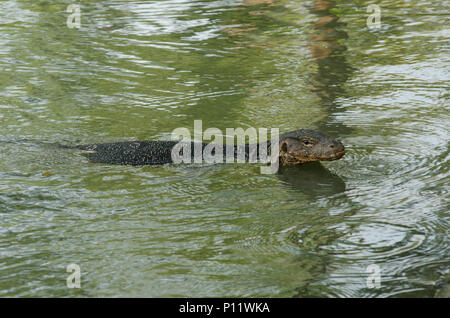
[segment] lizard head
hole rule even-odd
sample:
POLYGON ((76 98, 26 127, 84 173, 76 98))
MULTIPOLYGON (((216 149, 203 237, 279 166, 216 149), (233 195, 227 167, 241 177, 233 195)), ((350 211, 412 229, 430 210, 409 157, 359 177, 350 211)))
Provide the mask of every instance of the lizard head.
POLYGON ((279 153, 280 163, 287 165, 294 165, 317 161, 327 161, 340 159, 345 153, 345 146, 338 140, 330 137, 324 133, 318 131, 306 129, 301 129, 281 134, 279 141, 279 153))

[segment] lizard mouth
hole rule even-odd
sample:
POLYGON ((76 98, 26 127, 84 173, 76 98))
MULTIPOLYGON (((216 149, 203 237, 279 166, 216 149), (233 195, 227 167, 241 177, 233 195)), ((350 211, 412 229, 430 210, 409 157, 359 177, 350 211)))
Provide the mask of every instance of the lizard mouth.
POLYGON ((286 165, 298 165, 310 162, 321 161, 330 161, 337 160, 343 157, 345 153, 345 149, 343 149, 332 153, 325 156, 313 156, 311 155, 306 157, 302 155, 289 154, 281 152, 280 155, 282 162, 286 165))
POLYGON ((330 161, 337 160, 341 158, 345 155, 345 149, 342 149, 327 156, 320 159, 318 160, 323 161, 330 161))

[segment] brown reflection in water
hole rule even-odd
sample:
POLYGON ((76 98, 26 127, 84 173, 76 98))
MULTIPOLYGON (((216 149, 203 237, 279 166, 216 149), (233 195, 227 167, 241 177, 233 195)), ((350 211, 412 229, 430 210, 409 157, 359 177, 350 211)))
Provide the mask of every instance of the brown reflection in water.
MULTIPOLYGON (((337 136, 350 133, 352 129, 341 123, 332 122, 334 114, 339 111, 337 99, 347 95, 344 86, 355 70, 347 61, 346 56, 347 47, 342 43, 349 37, 344 30, 346 26, 333 11, 336 7, 336 0, 314 0, 308 10, 318 18, 312 24, 312 31, 308 38, 308 45, 311 55, 311 62, 317 65, 316 69, 310 73, 308 89, 316 94, 319 98, 317 107, 321 107, 325 112, 327 116, 316 123, 314 127, 337 136)), ((247 20, 232 19, 232 23, 240 26, 231 26, 222 31, 228 35, 229 41, 241 47, 238 49, 251 48, 263 49, 277 44, 269 40, 258 44, 253 41, 243 40, 243 36, 262 28, 268 29, 263 20, 247 20)), ((249 15, 263 15, 276 6, 282 6, 282 4, 272 0, 243 0, 244 8, 250 8, 249 15)), ((243 54, 240 50, 234 50, 233 54, 243 54)), ((263 51, 260 50, 252 52, 258 54, 263 51)))
POLYGON ((273 0, 243 0, 244 5, 250 6, 264 4, 271 6, 275 6, 276 5, 273 0))
MULTIPOLYGON (((244 22, 238 18, 231 19, 231 24, 237 24, 240 26, 235 26, 227 27, 221 31, 225 33, 230 37, 230 41, 235 44, 243 45, 243 47, 253 47, 262 48, 267 47, 272 45, 269 43, 259 43, 259 44, 243 42, 238 37, 244 36, 252 32, 260 29, 262 25, 258 25, 258 21, 249 22, 250 20, 247 16, 244 22)), ((246 13, 251 16, 261 16, 265 15, 270 7, 280 6, 272 0, 242 0, 243 7, 237 7, 237 10, 246 10, 246 13), (257 10, 253 10, 253 7, 257 7, 257 10)), ((263 21, 259 21, 260 23, 263 21)))
MULTIPOLYGON (((322 104, 327 110, 330 115, 335 111, 337 97, 346 95, 343 85, 349 78, 354 69, 347 63, 345 53, 347 49, 341 42, 348 37, 347 33, 341 29, 346 25, 339 21, 339 17, 332 12, 332 9, 336 7, 336 1, 332 0, 315 0, 310 12, 318 16, 318 18, 313 24, 315 33, 310 35, 308 38, 310 42, 309 47, 313 60, 317 65, 317 71, 311 75, 311 85, 309 89, 315 92, 321 100, 322 104)), ((325 118, 320 125, 329 127, 331 124, 330 118, 325 118)), ((340 127, 339 131, 348 130, 348 128, 340 127)))

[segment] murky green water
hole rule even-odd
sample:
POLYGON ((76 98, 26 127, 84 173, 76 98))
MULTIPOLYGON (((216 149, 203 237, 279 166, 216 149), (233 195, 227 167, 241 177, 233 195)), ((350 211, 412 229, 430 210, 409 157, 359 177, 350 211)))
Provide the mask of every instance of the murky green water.
POLYGON ((0 1, 0 296, 200 296, 351 297, 433 296, 449 266, 449 106, 448 101, 449 11, 442 1, 377 1, 381 8, 381 29, 369 30, 366 24, 368 1, 210 0, 127 1, 123 0, 81 1, 81 29, 66 27, 68 1, 0 1), (173 165, 158 167, 114 166, 88 163, 77 151, 57 148, 50 143, 72 144, 126 140, 166 139, 176 127, 192 127, 195 119, 203 119, 203 127, 279 127, 282 132, 300 128, 316 128, 342 139, 348 150, 346 156, 338 161, 287 169, 275 175, 261 175, 257 164, 173 165), (66 267, 73 262, 81 267, 81 289, 68 289, 66 267), (366 267, 378 264, 381 276, 381 288, 368 288, 366 267))

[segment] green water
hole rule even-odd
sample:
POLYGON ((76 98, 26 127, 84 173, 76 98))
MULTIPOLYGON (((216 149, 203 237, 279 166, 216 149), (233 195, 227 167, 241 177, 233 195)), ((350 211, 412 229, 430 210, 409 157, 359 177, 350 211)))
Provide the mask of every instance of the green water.
POLYGON ((435 296, 449 267, 449 76, 449 8, 443 1, 376 1, 381 9, 381 28, 369 29, 366 24, 368 1, 291 1, 287 0, 135 1, 115 0, 81 1, 81 29, 67 27, 69 1, 0 1, 0 296, 88 296, 170 297, 175 296, 363 297, 435 296), (192 129, 194 120, 203 120, 203 128, 277 127, 283 132, 300 128, 319 129, 342 140, 348 151, 342 160, 282 170, 276 175, 263 175, 256 164, 172 165, 153 167, 116 166, 90 163, 77 151, 55 147, 52 143, 72 144, 129 140, 168 139, 173 129, 183 126, 192 129), (66 267, 73 262, 81 268, 81 288, 68 289, 66 267), (368 288, 368 265, 379 265, 381 282, 380 288, 368 288))

